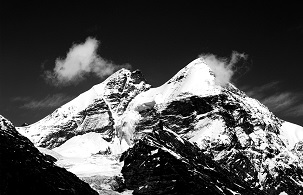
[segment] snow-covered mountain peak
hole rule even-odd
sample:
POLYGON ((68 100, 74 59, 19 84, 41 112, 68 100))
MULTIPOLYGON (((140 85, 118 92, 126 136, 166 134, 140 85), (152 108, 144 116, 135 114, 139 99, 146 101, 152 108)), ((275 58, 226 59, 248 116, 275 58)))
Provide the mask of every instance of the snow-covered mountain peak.
POLYGON ((174 82, 181 81, 185 79, 201 79, 198 81, 203 82, 201 81, 207 82, 205 81, 212 82, 213 82, 214 78, 214 74, 212 74, 212 72, 209 66, 208 66, 203 58, 197 58, 191 62, 186 66, 183 68, 168 81, 168 83, 174 82), (200 78, 194 78, 198 76, 199 74, 200 76, 200 78))
POLYGON ((221 87, 216 84, 215 80, 215 76, 213 72, 209 66, 208 66, 203 58, 198 58, 193 61, 186 66, 182 69, 167 82, 163 85, 167 85, 171 88, 174 88, 174 91, 170 93, 175 93, 174 96, 184 93, 188 93, 202 96, 218 94, 220 91, 221 87))
MULTIPOLYGON (((132 74, 130 70, 123 68, 117 71, 102 82, 93 86, 92 88, 85 92, 81 94, 69 102, 63 105, 54 112, 56 118, 57 117, 62 114, 64 118, 69 118, 67 117, 75 114, 85 109, 97 99, 101 98, 102 99, 105 93, 110 93, 112 89, 110 84, 117 81, 122 80, 130 80, 131 78, 131 74, 132 74)), ((118 85, 120 86, 116 86, 116 88, 121 88, 124 86, 118 85)))
POLYGON ((109 77, 101 83, 94 86, 90 89, 59 108, 49 115, 34 124, 24 127, 18 127, 19 132, 30 139, 35 145, 52 148, 60 145, 73 136, 86 133, 93 131, 102 132, 106 138, 113 138, 114 133, 114 129, 113 127, 115 119, 124 112, 130 101, 138 94, 150 88, 140 71, 134 71, 132 72, 126 69, 121 69, 109 77))
POLYGON ((138 109, 140 110, 149 105, 153 105, 157 104, 158 108, 164 107, 168 103, 176 99, 180 99, 194 95, 203 97, 220 94, 223 88, 215 82, 215 76, 211 69, 205 62, 203 58, 198 58, 193 61, 186 66, 182 69, 169 80, 162 85, 156 88, 152 88, 140 94, 131 102, 130 109, 138 109))

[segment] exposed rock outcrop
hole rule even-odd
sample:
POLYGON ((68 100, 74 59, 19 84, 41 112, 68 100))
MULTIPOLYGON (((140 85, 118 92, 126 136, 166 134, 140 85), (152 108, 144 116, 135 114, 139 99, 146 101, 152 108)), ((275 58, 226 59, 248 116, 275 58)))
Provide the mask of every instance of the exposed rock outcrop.
POLYGON ((134 190, 134 194, 238 194, 261 194, 260 190, 250 188, 248 184, 244 181, 239 179, 237 175, 222 167, 195 145, 185 140, 172 131, 162 126, 161 122, 136 142, 133 147, 123 154, 121 160, 124 160, 124 165, 122 172, 125 179, 126 188, 134 190))

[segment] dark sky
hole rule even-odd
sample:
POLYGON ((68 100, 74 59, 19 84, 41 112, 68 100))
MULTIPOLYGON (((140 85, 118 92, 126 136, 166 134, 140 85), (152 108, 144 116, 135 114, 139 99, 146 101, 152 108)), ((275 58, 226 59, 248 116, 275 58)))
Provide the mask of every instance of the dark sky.
POLYGON ((60 87, 51 85, 45 81, 43 74, 46 70, 54 70, 57 58, 64 59, 73 45, 84 43, 89 36, 100 42, 96 55, 116 64, 130 64, 133 69, 140 69, 149 83, 155 86, 161 85, 187 64, 203 53, 211 53, 221 57, 229 57, 233 51, 247 54, 248 58, 244 64, 250 69, 247 73, 242 72, 232 80, 236 86, 267 105, 276 115, 291 122, 303 125, 303 88, 302 75, 303 37, 303 13, 299 4, 280 3, 232 1, 228 3, 216 2, 210 3, 190 1, 174 1, 165 3, 158 1, 141 1, 141 3, 110 1, 112 3, 92 2, 86 1, 67 3, 57 3, 44 1, 27 3, 0 3, 0 62, 1 66, 0 77, 0 113, 18 126, 25 122, 33 123, 55 110, 59 106, 104 80, 91 74, 86 76, 81 82, 73 85, 60 87))

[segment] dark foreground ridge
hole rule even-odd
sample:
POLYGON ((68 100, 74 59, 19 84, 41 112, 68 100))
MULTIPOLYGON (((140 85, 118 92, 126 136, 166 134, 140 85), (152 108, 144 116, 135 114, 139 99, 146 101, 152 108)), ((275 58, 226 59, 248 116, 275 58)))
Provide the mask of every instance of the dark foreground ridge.
POLYGON ((18 133, 12 123, 0 115, 0 195, 31 194, 44 194, 54 195, 63 194, 78 195, 82 194, 89 195, 97 195, 98 193, 91 189, 89 185, 78 178, 78 177, 62 168, 57 167, 51 159, 39 152, 39 150, 25 137, 18 133))

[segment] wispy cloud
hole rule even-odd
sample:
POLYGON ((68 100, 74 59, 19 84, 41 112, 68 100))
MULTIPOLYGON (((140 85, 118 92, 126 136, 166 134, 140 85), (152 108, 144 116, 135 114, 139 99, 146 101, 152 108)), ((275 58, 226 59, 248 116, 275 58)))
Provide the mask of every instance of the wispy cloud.
MULTIPOLYGON (((230 58, 221 58, 213 54, 202 54, 198 57, 203 57, 205 61, 210 67, 214 73, 216 78, 216 83, 224 87, 227 83, 231 82, 232 78, 235 74, 237 71, 238 73, 241 71, 243 75, 243 70, 249 68, 246 66, 237 66, 238 63, 242 61, 242 62, 247 60, 248 56, 247 54, 241 53, 234 51, 233 51, 230 58)), ((242 65, 244 64, 243 62, 242 65)))
POLYGON ((288 109, 286 114, 290 116, 301 117, 303 117, 303 102, 300 103, 295 105, 291 108, 289 109, 288 109))
POLYGON ((33 99, 28 96, 23 97, 19 96, 18 97, 14 97, 10 99, 11 101, 16 102, 23 102, 32 101, 30 100, 33 99))
POLYGON ((278 81, 274 81, 267 83, 258 87, 254 87, 252 88, 248 86, 241 87, 245 89, 242 90, 245 90, 247 95, 250 96, 254 96, 260 98, 262 98, 265 94, 266 91, 271 91, 269 90, 277 89, 279 86, 280 82, 278 81))
POLYGON ((31 98, 32 97, 17 97, 10 99, 15 102, 19 102, 23 105, 20 106, 20 108, 31 109, 39 109, 56 108, 60 107, 60 106, 69 101, 74 97, 62 93, 58 93, 58 94, 49 95, 44 98, 39 100, 31 98))
POLYGON ((280 115, 287 116, 299 117, 303 116, 303 93, 301 92, 292 91, 288 90, 283 90, 280 86, 282 83, 278 81, 273 81, 268 83, 267 83, 259 87, 256 87, 250 88, 247 86, 243 89, 246 93, 249 96, 257 99, 262 103, 268 107, 271 111, 275 113, 279 113, 280 115))
POLYGON ((265 97, 261 100, 263 104, 267 105, 272 111, 276 112, 280 112, 288 109, 295 104, 298 98, 294 93, 288 92, 279 92, 281 93, 276 93, 272 95, 265 97))
POLYGON ((70 49, 65 59, 57 59, 53 70, 45 70, 43 74, 44 79, 49 83, 55 86, 65 86, 69 85, 76 84, 83 80, 87 75, 92 74, 102 79, 110 75, 117 70, 123 68, 131 68, 130 64, 118 65, 113 63, 101 57, 97 54, 97 50, 100 42, 93 38, 88 37, 84 43, 78 44, 74 44, 70 49))

